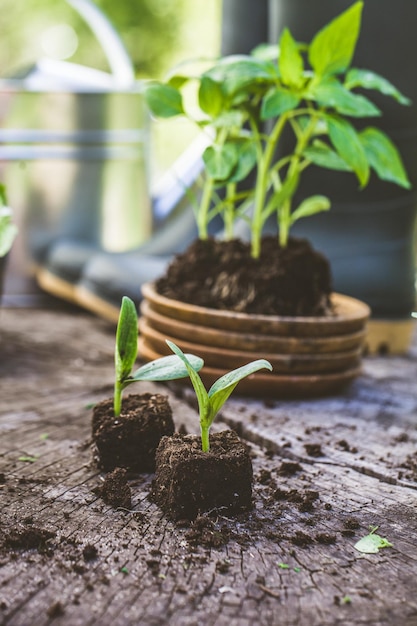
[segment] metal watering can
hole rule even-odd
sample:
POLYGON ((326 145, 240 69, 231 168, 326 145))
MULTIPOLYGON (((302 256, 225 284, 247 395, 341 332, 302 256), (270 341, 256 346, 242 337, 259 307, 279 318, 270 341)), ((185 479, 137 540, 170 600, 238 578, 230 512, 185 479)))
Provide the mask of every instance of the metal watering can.
POLYGON ((19 234, 9 259, 5 292, 11 303, 20 304, 30 303, 39 293, 32 275, 32 268, 43 259, 50 245, 59 238, 74 238, 106 251, 121 252, 134 248, 149 238, 152 228, 152 211, 148 183, 149 120, 140 82, 135 81, 132 64, 117 34, 107 19, 90 0, 66 0, 85 19, 104 50, 111 72, 107 73, 83 66, 61 61, 40 60, 21 76, 0 79, 0 179, 7 187, 10 206, 14 208, 19 234))

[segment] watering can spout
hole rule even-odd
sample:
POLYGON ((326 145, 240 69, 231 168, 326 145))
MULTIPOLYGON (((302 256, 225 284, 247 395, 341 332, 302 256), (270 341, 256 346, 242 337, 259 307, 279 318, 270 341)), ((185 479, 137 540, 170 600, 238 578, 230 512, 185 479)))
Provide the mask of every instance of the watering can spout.
POLYGON ((120 88, 129 88, 133 85, 135 80, 134 71, 131 61, 119 37, 112 25, 100 11, 94 3, 89 0, 67 0, 67 3, 71 5, 84 19, 91 29, 100 43, 105 54, 114 80, 114 85, 120 88))

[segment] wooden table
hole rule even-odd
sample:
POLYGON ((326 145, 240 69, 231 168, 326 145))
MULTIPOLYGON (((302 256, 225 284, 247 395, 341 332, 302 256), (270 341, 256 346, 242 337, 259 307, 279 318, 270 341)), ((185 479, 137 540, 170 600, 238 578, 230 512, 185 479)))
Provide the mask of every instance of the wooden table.
MULTIPOLYGON (((114 328, 95 318, 72 310, 2 309, 0 315, 1 474, 0 624, 19 626, 51 624, 113 626, 252 626, 311 626, 359 624, 417 626, 417 341, 405 357, 366 357, 362 376, 340 395, 308 401, 263 401, 237 397, 227 402, 217 428, 234 427, 252 448, 255 479, 253 512, 233 519, 221 514, 203 518, 191 526, 174 526, 147 497, 152 475, 135 476, 129 481, 134 502, 131 510, 116 510, 105 504, 96 491, 104 478, 94 464, 90 442, 91 404, 112 394, 114 328), (361 554, 353 546, 372 526, 394 546, 373 554, 361 554), (22 536, 27 549, 21 547, 22 536)), ((161 391, 170 395, 177 427, 197 433, 198 421, 188 391, 145 384, 141 391, 161 391)))

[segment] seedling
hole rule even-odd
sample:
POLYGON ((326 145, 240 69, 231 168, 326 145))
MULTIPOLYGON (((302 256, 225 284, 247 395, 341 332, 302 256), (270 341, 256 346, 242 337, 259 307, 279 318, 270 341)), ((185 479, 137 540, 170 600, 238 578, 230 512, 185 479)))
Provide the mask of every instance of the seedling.
POLYGON ((12 212, 11 208, 7 206, 7 196, 5 186, 0 183, 0 257, 5 256, 10 249, 17 234, 17 227, 12 221, 12 212))
MULTIPOLYGON (((116 334, 115 359, 114 411, 116 417, 120 416, 122 403, 122 394, 125 388, 131 384, 140 381, 148 381, 159 382, 173 380, 188 376, 188 372, 183 362, 175 355, 160 358, 144 365, 131 374, 132 369, 136 360, 138 347, 138 321, 136 307, 132 300, 125 296, 122 301, 116 334)), ((193 355, 187 355, 196 372, 203 366, 203 360, 193 355)))
POLYGON ((189 375, 198 400, 202 448, 203 452, 208 452, 210 447, 209 440, 209 432, 212 424, 216 416, 237 385, 240 380, 261 369, 273 370, 271 365, 266 359, 258 359, 225 374, 216 381, 207 392, 202 380, 188 355, 184 354, 179 347, 172 342, 167 340, 166 342, 172 351, 181 359, 185 366, 189 375))
POLYGON ((205 167, 205 181, 200 203, 196 210, 199 238, 208 238, 208 224, 218 213, 223 216, 226 238, 233 238, 235 220, 242 218, 250 224, 252 257, 259 257, 263 229, 269 217, 275 216, 278 225, 280 246, 287 246, 290 229, 297 220, 330 209, 330 200, 322 195, 313 195, 294 207, 294 197, 300 185, 303 172, 311 165, 355 174, 362 189, 369 183, 371 169, 381 179, 409 189, 410 184, 398 151, 386 134, 372 125, 358 130, 351 120, 378 117, 382 112, 362 93, 355 93, 355 89, 378 91, 404 105, 411 104, 389 81, 369 70, 350 68, 360 30, 364 1, 358 1, 318 32, 308 45, 297 42, 286 27, 277 45, 260 45, 249 55, 239 55, 220 58, 203 71, 194 63, 174 73, 164 82, 152 82, 144 93, 150 110, 156 117, 167 118, 183 115, 196 124, 207 136, 210 142, 203 155, 205 167), (249 175, 255 179, 254 184, 241 183, 249 180, 249 175), (197 98, 192 90, 189 86, 195 86, 197 98))

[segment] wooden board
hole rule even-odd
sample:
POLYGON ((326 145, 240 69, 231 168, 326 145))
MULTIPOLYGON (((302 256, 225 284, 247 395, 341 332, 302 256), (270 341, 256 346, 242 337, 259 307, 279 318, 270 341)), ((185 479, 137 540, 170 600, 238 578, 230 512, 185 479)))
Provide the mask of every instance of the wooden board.
MULTIPOLYGON (((0 623, 7 625, 123 626, 132 625, 207 626, 309 626, 361 624, 415 626, 417 622, 417 384, 417 343, 405 357, 367 357, 362 375, 343 394, 312 401, 261 401, 237 396, 224 406, 217 428, 234 427, 252 448, 255 477, 253 512, 230 520, 221 511, 201 522, 205 528, 174 526, 147 497, 152 475, 131 477, 133 510, 113 510, 94 492, 104 477, 94 465, 89 444, 91 404, 112 394, 114 326, 75 311, 0 310, 0 463, 0 518, 3 544, 0 553, 0 623), (28 550, 6 548, 3 540, 15 529, 50 531, 50 539, 28 550), (362 555, 353 548, 356 541, 367 533, 369 525, 379 526, 378 532, 394 545, 373 555, 362 555), (91 545, 97 548, 97 556, 91 559, 91 545)), ((140 388, 169 394, 177 427, 197 432, 198 422, 190 389, 145 385, 140 388)))

